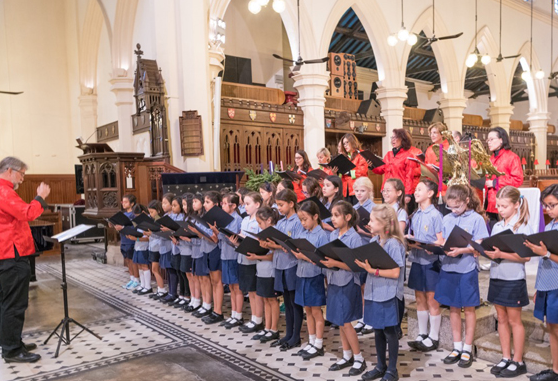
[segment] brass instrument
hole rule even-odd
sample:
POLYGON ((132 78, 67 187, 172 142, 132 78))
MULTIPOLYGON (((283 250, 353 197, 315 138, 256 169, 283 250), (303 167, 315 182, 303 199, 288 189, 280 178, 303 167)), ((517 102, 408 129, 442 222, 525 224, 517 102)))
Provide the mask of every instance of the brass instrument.
MULTIPOLYGON (((504 173, 497 170, 490 161, 490 156, 485 150, 479 139, 472 139, 470 142, 470 154, 472 167, 469 174, 469 149, 464 148, 454 140, 451 131, 442 131, 442 136, 448 140, 449 146, 447 150, 443 150, 443 172, 444 178, 449 178, 448 186, 460 184, 469 184, 471 180, 477 180, 488 175, 502 176, 504 173)), ((440 146, 436 144, 432 147, 434 152, 439 158, 439 152, 440 146)))

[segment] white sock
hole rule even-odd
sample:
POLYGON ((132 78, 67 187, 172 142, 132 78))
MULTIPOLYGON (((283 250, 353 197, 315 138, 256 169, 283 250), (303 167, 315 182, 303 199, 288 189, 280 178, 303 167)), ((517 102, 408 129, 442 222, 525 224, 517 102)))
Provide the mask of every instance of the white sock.
POLYGON ((261 324, 263 321, 263 317, 258 317, 252 316, 252 321, 256 323, 257 324, 261 324))
POLYGON ((130 275, 130 280, 133 281, 135 280, 133 279, 135 279, 133 275, 130 275))
POLYGON ((314 345, 315 348, 319 349, 323 347, 323 337, 322 339, 316 338, 313 345, 314 345))
POLYGON ((158 293, 165 293, 166 291, 166 290, 163 286, 163 288, 158 287, 158 289, 157 287, 158 293))
POLYGON ((346 350, 348 351, 343 350, 343 359, 348 360, 346 361, 350 360, 353 354, 351 350, 346 350))
POLYGON ((233 317, 240 321, 241 319, 242 321, 242 313, 240 312, 234 312, 233 310, 233 317))
POLYGON ((142 279, 143 288, 148 289, 150 288, 151 278, 151 276, 150 278, 151 272, 148 270, 141 271, 140 269, 140 276, 142 279))
POLYGON ((429 337, 433 340, 439 340, 439 334, 441 323, 442 318, 441 314, 439 315, 430 315, 430 330, 429 337))
POLYGON ((191 301, 193 307, 196 308, 200 306, 201 304, 201 299, 197 298, 192 298, 191 301))
POLYGON ((361 361, 360 362, 364 361, 364 359, 361 353, 354 355, 354 361, 353 368, 358 368, 362 366, 362 364, 361 363, 357 363, 357 361, 361 361))
POLYGON ((463 351, 466 351, 471 353, 472 351, 472 347, 473 347, 472 345, 464 344, 463 347, 463 351))
POLYGON ((453 348, 459 351, 462 351, 463 349, 463 343, 461 342, 454 342, 453 344, 453 348))
POLYGON ((202 305, 203 308, 208 311, 212 308, 212 304, 210 303, 205 303, 205 301, 202 305))
POLYGON ((309 335, 309 343, 310 345, 314 345, 316 339, 316 335, 309 335))
POLYGON ((419 335, 426 335, 428 332, 428 326, 429 312, 427 311, 417 311, 418 327, 419 331, 419 335))
POLYGON ((138 283, 140 283, 140 279, 135 277, 134 278, 133 280, 138 283))

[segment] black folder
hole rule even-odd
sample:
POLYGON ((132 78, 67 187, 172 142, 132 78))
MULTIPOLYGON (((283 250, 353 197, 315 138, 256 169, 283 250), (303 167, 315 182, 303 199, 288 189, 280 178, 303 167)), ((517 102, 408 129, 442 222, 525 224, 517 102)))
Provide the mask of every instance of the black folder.
POLYGON ((363 150, 358 153, 367 160, 367 161, 372 162, 373 166, 369 167, 371 169, 379 167, 385 165, 385 162, 378 156, 367 150, 363 150))
POLYGON ((472 239, 472 235, 463 229, 458 226, 454 226, 454 227, 443 247, 445 252, 450 251, 451 247, 463 248, 467 247, 472 239))
POLYGON ((193 238, 198 238, 197 234, 196 234, 191 231, 186 227, 180 227, 177 231, 172 234, 174 237, 178 238, 183 237, 192 239, 193 238))
POLYGON ((152 221, 146 221, 140 222, 136 227, 142 230, 145 231, 159 232, 161 227, 162 226, 155 221, 151 220, 152 221))
POLYGON ((507 236, 503 241, 502 239, 504 236, 513 235, 513 231, 509 229, 506 230, 485 239, 481 242, 481 246, 482 246, 484 250, 493 251, 493 247, 498 247, 501 251, 511 253, 509 252, 513 252, 505 242, 507 240, 507 236))
POLYGON ((538 233, 534 234, 527 237, 527 240, 536 245, 540 245, 540 241, 542 241, 551 253, 558 253, 558 231, 556 230, 544 231, 546 232, 538 233))
POLYGON ((269 227, 263 230, 258 233, 248 233, 264 241, 268 239, 270 239, 280 245, 280 243, 292 238, 272 226, 269 227))
POLYGON ((362 230, 367 231, 366 227, 370 221, 370 212, 369 212, 363 207, 358 207, 360 208, 356 209, 358 216, 358 222, 357 224, 362 230))
POLYGON ((245 212, 242 212, 240 215, 241 218, 243 219, 249 215, 245 212))
POLYGON ((340 248, 335 250, 343 262, 349 266, 353 272, 362 272, 367 271, 359 267, 355 262, 355 258, 363 262, 368 261, 372 268, 385 269, 393 269, 399 267, 398 265, 382 247, 377 241, 353 249, 347 248, 340 248))
POLYGON ((142 213, 140 214, 131 221, 135 224, 136 224, 136 226, 140 224, 142 222, 153 222, 154 220, 149 216, 144 213, 142 213))
POLYGON ((324 220, 331 217, 331 213, 326 207, 316 196, 312 196, 312 197, 306 199, 299 202, 298 204, 301 205, 305 202, 309 201, 314 203, 318 206, 320 219, 324 220))
POLYGON ((120 234, 133 236, 139 238, 143 237, 143 233, 139 232, 132 226, 125 226, 120 232, 120 234))
POLYGON ((303 177, 302 175, 293 171, 287 170, 285 171, 275 171, 275 173, 279 175, 281 178, 293 181, 296 181, 302 179, 303 177))
POLYGON ((327 164, 321 164, 324 166, 331 167, 329 168, 337 167, 338 169, 338 173, 341 174, 345 174, 356 167, 345 155, 340 154, 336 156, 327 164))
POLYGON ((470 185, 475 188, 482 190, 485 188, 486 178, 487 177, 483 177, 479 179, 471 179, 470 181, 470 185))
POLYGON ((249 237, 245 237, 242 241, 238 247, 236 248, 236 252, 243 255, 250 255, 247 253, 252 253, 260 256, 264 256, 268 254, 269 250, 261 247, 258 241, 249 237))
POLYGON ((228 213, 224 211, 221 207, 215 206, 212 208, 202 216, 202 219, 211 225, 217 224, 217 227, 225 227, 229 225, 234 219, 234 217, 228 213))
POLYGON ((339 261, 341 261, 341 259, 337 254, 336 250, 340 248, 347 248, 347 246, 339 239, 337 239, 325 245, 319 247, 316 251, 320 253, 324 256, 339 261))
MULTIPOLYGON (((224 228, 218 228, 218 231, 225 235, 227 237, 231 237, 236 236, 237 238, 237 242, 240 244, 244 238, 245 237, 240 236, 240 234, 238 233, 236 233, 228 229, 224 228)), ((229 242, 230 244, 230 241, 229 242)))
POLYGON ((129 226, 133 226, 132 222, 123 212, 119 211, 108 219, 109 222, 114 225, 129 226))
POLYGON ((175 231, 179 229, 180 227, 180 225, 169 216, 164 216, 157 220, 157 221, 159 224, 171 230, 175 231))
POLYGON ((153 234, 163 239, 170 240, 174 233, 173 231, 159 231, 157 232, 153 232, 153 234))
POLYGON ((188 217, 190 218, 188 219, 193 220, 193 221, 189 221, 193 224, 191 225, 194 225, 194 221, 196 222, 197 222, 203 226, 204 227, 208 228, 209 226, 209 225, 201 216, 193 215, 192 215, 188 217))
POLYGON ((316 169, 307 173, 308 178, 309 177, 312 177, 318 180, 318 181, 323 180, 329 175, 321 169, 316 169))
POLYGON ((211 236, 212 238, 212 235, 206 234, 205 231, 204 231, 197 226, 195 224, 196 218, 192 216, 189 216, 194 218, 194 220, 190 219, 190 218, 186 221, 184 221, 188 224, 188 228, 190 227, 194 228, 204 237, 212 241, 211 236))

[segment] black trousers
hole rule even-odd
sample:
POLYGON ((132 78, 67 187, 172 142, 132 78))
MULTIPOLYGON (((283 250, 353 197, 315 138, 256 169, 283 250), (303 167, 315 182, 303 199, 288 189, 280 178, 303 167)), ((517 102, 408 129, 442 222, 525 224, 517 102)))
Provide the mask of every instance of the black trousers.
POLYGON ((0 344, 3 356, 7 356, 16 355, 22 347, 22 333, 25 316, 25 312, 28 306, 28 300, 30 276, 30 266, 28 258, 19 256, 16 249, 16 258, 10 259, 0 260, 0 344))

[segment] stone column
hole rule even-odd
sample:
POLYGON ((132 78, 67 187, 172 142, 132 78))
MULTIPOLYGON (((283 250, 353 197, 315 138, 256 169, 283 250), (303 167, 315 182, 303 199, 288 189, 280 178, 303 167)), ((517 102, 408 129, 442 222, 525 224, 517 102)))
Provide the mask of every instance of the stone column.
POLYGON ((461 132, 462 128, 463 112, 467 105, 465 98, 446 98, 441 100, 440 106, 443 111, 444 117, 444 122, 450 131, 457 131, 461 132))
POLYGON ((391 141, 392 131, 395 129, 403 128, 403 120, 404 108, 403 103, 407 98, 407 87, 393 88, 381 87, 376 90, 376 98, 379 102, 381 106, 381 116, 386 120, 386 136, 382 142, 382 156, 392 149, 391 141))
POLYGON ((550 113, 546 112, 530 112, 527 119, 530 125, 529 131, 534 133, 536 142, 535 157, 538 161, 539 165, 534 168, 538 169, 545 169, 547 165, 545 165, 547 158, 547 127, 550 115, 550 113))
POLYGON ((225 56, 223 48, 214 44, 210 43, 209 54, 209 64, 212 89, 212 115, 213 137, 213 165, 215 171, 220 171, 221 169, 220 151, 221 153, 220 138, 221 98, 222 77, 217 76, 224 68, 222 62, 225 58, 225 56))
POLYGON ((132 115, 135 111, 133 93, 133 79, 126 76, 127 72, 120 68, 121 72, 117 72, 110 81, 111 85, 111 90, 116 96, 116 104, 118 111, 119 147, 119 151, 124 152, 135 152, 135 147, 133 147, 133 138, 132 115))
POLYGON ((97 96, 92 90, 88 93, 86 93, 79 96, 79 101, 80 115, 81 127, 79 133, 85 143, 88 138, 90 142, 97 141, 95 134, 97 125, 97 96))
POLYGON ((299 93, 298 106, 301 107, 304 113, 304 147, 314 167, 317 167, 316 152, 325 146, 325 129, 324 124, 325 92, 328 88, 330 75, 325 68, 325 64, 312 64, 308 65, 303 65, 300 70, 292 77, 295 81, 294 86, 299 93))
POLYGON ((514 105, 498 105, 494 102, 490 102, 489 114, 491 121, 491 127, 496 127, 498 126, 503 128, 509 132, 511 122, 510 119, 513 114, 514 105))

